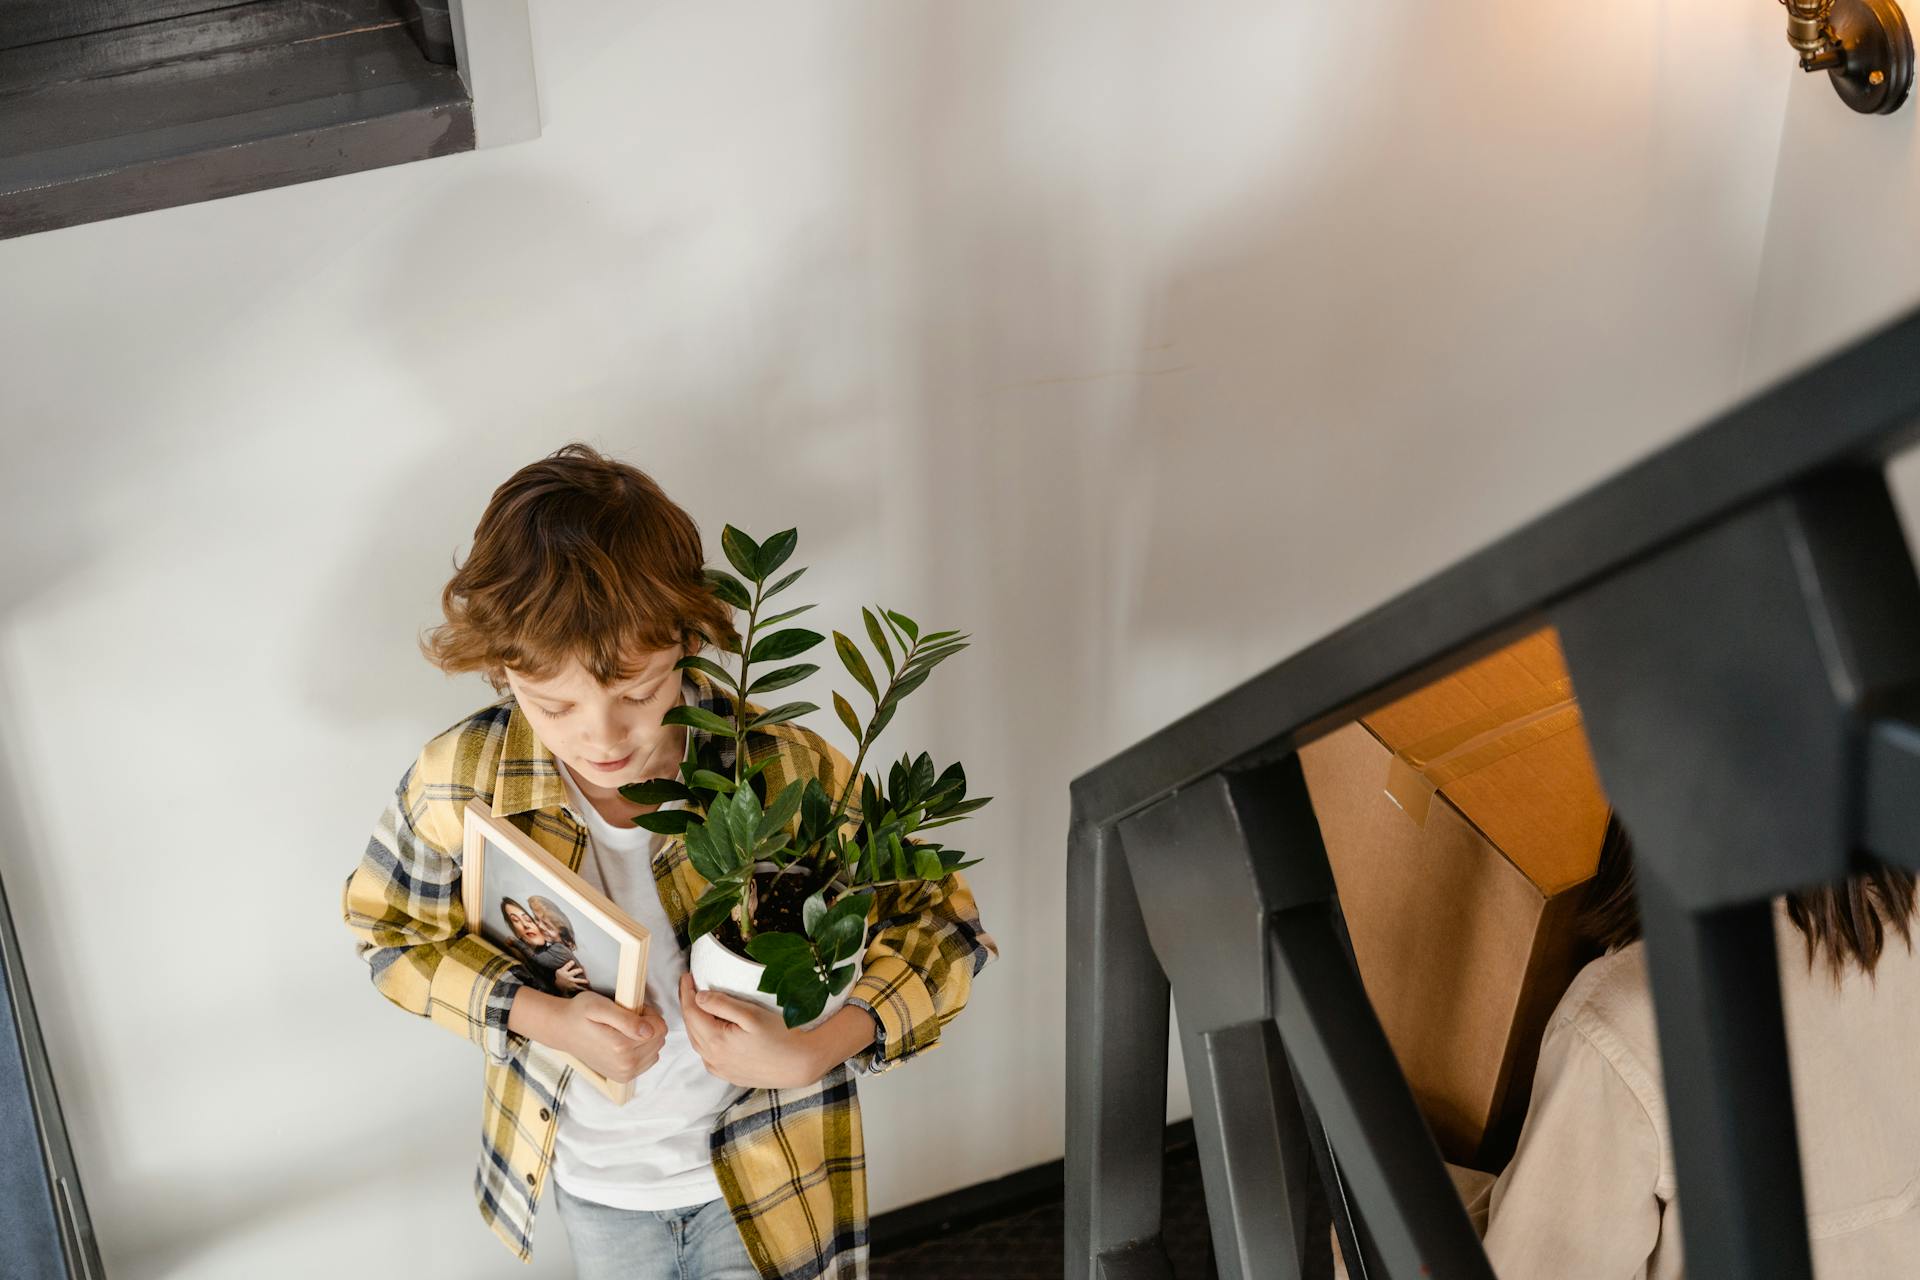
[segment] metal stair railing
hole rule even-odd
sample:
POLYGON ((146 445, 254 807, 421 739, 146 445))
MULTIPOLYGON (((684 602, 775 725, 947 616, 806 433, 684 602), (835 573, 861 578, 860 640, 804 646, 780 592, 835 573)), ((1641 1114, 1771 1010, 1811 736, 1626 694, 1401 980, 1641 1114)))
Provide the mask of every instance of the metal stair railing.
POLYGON ((4 891, 0 889, 0 1148, 0 1224, 5 1224, 6 1243, 0 1247, 0 1276, 56 1280, 105 1280, 103 1268, 28 985, 22 956, 4 891))
POLYGON ((1920 310, 1762 393, 1089 771, 1073 783, 1068 885, 1067 1242, 1068 1280, 1165 1280, 1173 1274, 1158 1239, 1170 997, 1176 997, 1215 1252, 1221 1280, 1327 1275, 1329 1214, 1355 1277, 1490 1277, 1492 1272, 1360 984, 1296 751, 1319 736, 1548 623, 1558 628, 1604 788, 1634 834, 1640 899, 1691 1276, 1809 1278, 1811 1267, 1778 983, 1752 979, 1777 972, 1770 903, 1778 893, 1842 880, 1876 859, 1920 869, 1920 585, 1885 479, 1886 460, 1920 436, 1920 310))

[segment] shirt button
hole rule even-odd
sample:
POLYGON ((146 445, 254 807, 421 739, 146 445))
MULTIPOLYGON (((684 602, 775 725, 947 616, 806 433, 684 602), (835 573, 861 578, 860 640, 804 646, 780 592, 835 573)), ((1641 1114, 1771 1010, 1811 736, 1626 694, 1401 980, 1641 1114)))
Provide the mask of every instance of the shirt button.
POLYGON ((551 1120, 551 1113, 548 1108, 542 1107, 539 1112, 539 1117, 542 1122, 546 1122, 551 1120))
POLYGON ((530 1187, 535 1185, 536 1181, 535 1175, 529 1172, 526 1176, 526 1182, 530 1187))

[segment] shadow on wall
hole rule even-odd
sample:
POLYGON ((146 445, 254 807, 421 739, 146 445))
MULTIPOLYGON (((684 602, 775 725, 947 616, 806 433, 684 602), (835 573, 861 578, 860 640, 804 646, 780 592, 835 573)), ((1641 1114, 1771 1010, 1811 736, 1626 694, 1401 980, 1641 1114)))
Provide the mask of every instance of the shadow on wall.
POLYGON ((1249 172, 1245 187, 1191 220, 1152 285, 1148 345, 1189 370, 1177 378, 1144 380, 1120 450, 1137 506, 1114 534, 1134 575, 1124 630, 1149 662, 1212 644, 1238 648, 1243 676, 1276 662, 1385 598, 1385 585, 1411 583, 1721 408, 1733 398, 1764 226, 1772 150, 1765 128, 1725 146, 1726 101, 1772 98, 1739 57, 1689 73, 1666 56, 1679 22, 1709 27, 1730 13, 1678 15, 1644 4, 1587 9, 1497 4, 1497 28, 1417 5, 1394 7, 1371 55, 1365 91, 1325 77, 1310 87, 1326 132, 1340 141, 1249 172))
POLYGON ((1062 966, 1073 940, 1061 937, 1067 785, 1078 773, 1718 409, 1733 396, 1759 259, 1774 152, 1770 122, 1729 129, 1729 100, 1777 106, 1785 90, 1740 41, 1778 34, 1721 2, 1684 14, 1653 1, 1579 11, 1488 0, 1471 20, 1403 5, 1349 16, 1365 67, 1275 39, 1257 5, 1211 25, 1060 11, 1033 19, 1086 55, 1068 64, 1034 61, 990 11, 967 8, 925 16, 917 105, 898 189, 916 249, 905 311, 915 320, 917 464, 929 530, 967 530, 966 538, 926 537, 915 559, 980 639, 965 681, 930 685, 923 707, 978 752, 990 741, 1003 828, 1039 836, 1014 867, 983 863, 978 883, 1001 889, 1001 940, 1021 948, 1020 983, 999 983, 991 998, 1019 1004, 1032 1034, 999 1082, 1020 1081, 1022 1096, 1003 1104, 1026 1121, 971 1134, 985 1152, 1058 1121, 1062 966), (1724 21, 1736 56, 1690 69, 1666 52, 1724 21), (1014 900, 1050 911, 1027 920, 1014 900), (1248 62, 1287 50, 1253 75, 1248 62))
MULTIPOLYGON (((419 380, 424 402, 448 405, 439 455, 381 483, 386 495, 374 524, 342 532, 356 548, 315 592, 308 698, 316 714, 349 726, 434 708, 421 739, 445 726, 432 718, 453 704, 432 695, 440 678, 416 649, 420 633, 440 621, 439 596, 496 486, 521 467, 578 438, 652 474, 699 521, 713 564, 723 523, 752 522, 762 537, 789 522, 801 526, 805 562, 867 562, 874 480, 862 470, 862 431, 874 416, 861 382, 825 351, 845 341, 836 311, 861 267, 851 231, 781 248, 779 271, 744 296, 717 294, 705 277, 699 224, 673 218, 642 226, 614 225, 595 213, 577 187, 481 179, 452 190, 442 203, 418 211, 406 254, 378 278, 394 285, 364 308, 382 322, 372 341, 419 380), (442 282, 434 291, 400 287, 424 275, 442 282), (582 270, 581 246, 592 246, 597 269, 582 270), (473 207, 489 210, 485 220, 460 216, 473 207), (676 295, 686 300, 685 318, 669 303, 676 295)), ((477 677, 465 683, 472 710, 493 697, 477 677)))

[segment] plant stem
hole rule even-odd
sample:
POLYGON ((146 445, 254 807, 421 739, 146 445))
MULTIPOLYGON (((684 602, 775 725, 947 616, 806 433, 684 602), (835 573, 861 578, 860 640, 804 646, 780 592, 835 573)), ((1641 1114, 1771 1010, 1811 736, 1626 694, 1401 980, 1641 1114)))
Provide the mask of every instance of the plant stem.
MULTIPOLYGON (((758 611, 763 602, 763 582, 755 581, 753 601, 748 611, 747 630, 741 644, 738 684, 734 692, 736 734, 734 777, 736 798, 743 782, 746 754, 746 692, 750 656, 758 611)), ((758 903, 750 865, 743 886, 740 912, 736 918, 744 945, 754 937, 752 918, 758 903)))
POLYGON ((741 665, 734 697, 736 732, 735 788, 737 792, 742 782, 746 750, 746 698, 747 678, 753 637, 757 622, 757 613, 763 602, 762 591, 764 583, 756 582, 754 586, 754 600, 748 611, 748 628, 741 645, 741 665))
MULTIPOLYGON (((846 785, 827 824, 827 832, 836 831, 854 792, 861 779, 861 769, 866 754, 875 739, 871 734, 863 734, 861 742, 846 785)), ((900 673, 904 672, 919 647, 917 641, 912 648, 904 652, 898 671, 889 680, 885 693, 875 702, 875 715, 879 715, 879 708, 892 693, 900 678, 900 673)))

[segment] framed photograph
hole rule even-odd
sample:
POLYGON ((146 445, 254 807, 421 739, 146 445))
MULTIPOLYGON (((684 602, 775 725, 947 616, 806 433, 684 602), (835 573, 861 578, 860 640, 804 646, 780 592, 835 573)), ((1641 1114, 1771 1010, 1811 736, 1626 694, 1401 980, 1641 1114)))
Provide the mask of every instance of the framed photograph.
MULTIPOLYGON (((639 1009, 644 1002, 649 933, 605 896, 508 822, 495 818, 487 804, 475 798, 465 805, 462 895, 468 928, 519 960, 536 988, 565 998, 589 989, 629 1009, 639 1009)), ((572 1056, 552 1049, 616 1103, 625 1103, 633 1094, 632 1082, 613 1082, 572 1056)))

